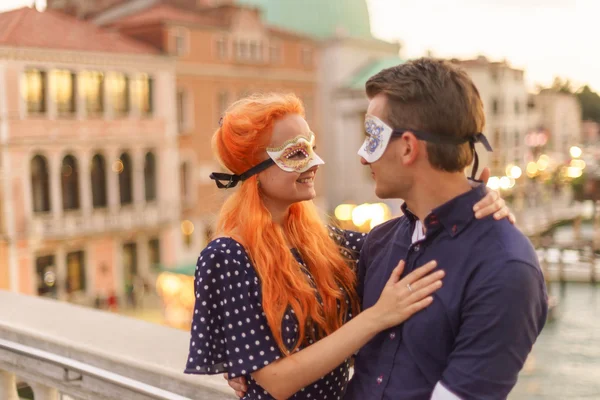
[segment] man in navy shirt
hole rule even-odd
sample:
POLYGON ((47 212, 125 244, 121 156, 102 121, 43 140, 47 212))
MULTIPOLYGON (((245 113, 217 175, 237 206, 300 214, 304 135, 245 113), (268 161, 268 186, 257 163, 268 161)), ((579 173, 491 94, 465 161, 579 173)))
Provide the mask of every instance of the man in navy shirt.
POLYGON ((478 164, 475 142, 480 142, 492 150, 482 133, 485 122, 483 107, 478 91, 466 73, 448 62, 424 58, 384 70, 367 81, 366 88, 370 101, 365 122, 366 140, 359 152, 362 163, 371 169, 378 197, 404 199, 404 215, 378 226, 370 232, 361 250, 358 271, 359 294, 365 309, 374 305, 391 273, 401 260, 405 260, 404 276, 432 259, 446 272, 443 287, 435 293, 433 303, 402 324, 379 334, 358 352, 355 361, 355 371, 344 398, 352 400, 468 400, 505 399, 516 382, 518 374, 546 320, 547 296, 543 277, 535 251, 526 237, 507 220, 496 221, 491 217, 476 220, 473 206, 486 194, 483 184, 473 191, 463 171, 474 161, 471 178, 475 177, 478 164))
POLYGON ((345 398, 354 400, 375 399, 409 400, 505 399, 517 380, 517 376, 546 320, 547 298, 544 281, 535 251, 526 237, 506 220, 496 221, 491 218, 474 219, 473 205, 485 195, 484 185, 472 191, 464 172, 475 156, 474 177, 478 162, 473 143, 481 142, 491 150, 483 135, 484 113, 479 93, 466 73, 448 62, 430 59, 420 59, 381 71, 367 82, 366 87, 370 101, 365 124, 367 137, 360 151, 361 162, 371 169, 379 198, 404 198, 404 216, 378 226, 369 235, 362 249, 359 264, 359 292, 365 309, 375 304, 391 272, 401 259, 406 261, 405 274, 433 259, 446 273, 443 287, 435 293, 433 304, 401 325, 381 333, 359 351, 355 361, 355 372, 345 398))

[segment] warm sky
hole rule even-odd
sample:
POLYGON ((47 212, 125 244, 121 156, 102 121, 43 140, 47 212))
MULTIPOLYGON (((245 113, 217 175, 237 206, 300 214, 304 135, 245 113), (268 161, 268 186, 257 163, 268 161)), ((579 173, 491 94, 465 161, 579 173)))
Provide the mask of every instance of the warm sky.
MULTIPOLYGON (((595 90, 600 90, 600 58, 599 43, 600 1, 595 0, 367 0, 370 10, 373 34, 385 40, 400 40, 403 45, 402 57, 418 57, 430 50, 435 56, 467 58, 482 54, 493 60, 507 59, 513 66, 526 69, 527 82, 549 84, 556 75, 569 78, 577 83, 590 83, 595 90)), ((0 10, 33 4, 34 0, 0 0, 0 10)), ((44 4, 45 0, 37 0, 38 4, 44 4)))

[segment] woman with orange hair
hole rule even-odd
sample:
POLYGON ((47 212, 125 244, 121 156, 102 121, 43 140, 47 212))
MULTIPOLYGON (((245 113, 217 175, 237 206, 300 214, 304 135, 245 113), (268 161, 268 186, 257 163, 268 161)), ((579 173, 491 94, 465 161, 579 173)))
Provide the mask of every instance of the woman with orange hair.
POLYGON ((356 277, 353 267, 364 238, 362 234, 326 227, 311 200, 316 196, 314 185, 315 174, 323 162, 315 152, 315 137, 305 122, 303 105, 295 95, 253 95, 238 101, 229 108, 213 138, 213 149, 222 164, 234 174, 213 173, 211 177, 220 188, 231 188, 241 182, 241 187, 226 200, 219 216, 216 238, 203 250, 198 260, 195 278, 196 301, 191 331, 190 352, 185 372, 192 374, 214 374, 227 372, 230 378, 244 377, 248 383, 245 399, 299 398, 336 399, 343 395, 348 380, 349 358, 377 333, 402 322, 431 303, 431 294, 442 285, 443 271, 432 272, 437 263, 430 262, 399 280, 403 268, 402 261, 392 274, 377 304, 360 314, 355 285, 356 277))

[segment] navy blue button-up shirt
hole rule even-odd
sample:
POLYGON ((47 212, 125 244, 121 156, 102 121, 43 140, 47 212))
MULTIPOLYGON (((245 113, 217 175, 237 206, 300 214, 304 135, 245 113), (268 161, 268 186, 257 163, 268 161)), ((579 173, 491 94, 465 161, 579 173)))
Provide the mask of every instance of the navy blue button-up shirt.
POLYGON ((517 380, 517 376, 546 320, 547 298, 545 284, 536 253, 528 239, 507 220, 495 221, 491 217, 480 220, 475 219, 472 206, 486 194, 482 186, 457 197, 432 211, 423 223, 426 229, 425 238, 412 244, 412 236, 417 218, 404 206, 405 215, 376 227, 369 235, 362 249, 359 264, 359 292, 365 309, 375 304, 392 271, 401 259, 406 261, 404 275, 433 259, 446 273, 443 287, 435 293, 433 304, 400 325, 380 333, 358 352, 355 362, 355 372, 345 398, 354 400, 375 399, 414 400, 429 399, 437 382, 462 399, 505 399, 517 380))

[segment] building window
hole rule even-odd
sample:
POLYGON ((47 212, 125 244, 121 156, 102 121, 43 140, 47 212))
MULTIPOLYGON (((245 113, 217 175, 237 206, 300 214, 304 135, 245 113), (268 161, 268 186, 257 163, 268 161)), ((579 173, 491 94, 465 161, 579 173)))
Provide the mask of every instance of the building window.
POLYGON ((133 79, 131 83, 132 102, 135 109, 142 115, 151 115, 153 111, 153 82, 148 74, 140 74, 133 79))
POLYGON ((158 238, 153 238, 148 241, 149 255, 149 260, 151 268, 156 271, 160 270, 161 257, 160 254, 160 242, 158 238))
POLYGON ((28 114, 42 113, 46 112, 46 99, 47 81, 46 72, 35 69, 29 69, 24 72, 22 83, 22 96, 26 104, 28 114))
POLYGON ((144 166, 145 201, 156 201, 156 163, 154 154, 152 152, 148 152, 145 157, 144 166))
POLYGON ((193 107, 191 103, 192 100, 189 91, 182 89, 178 89, 176 94, 177 110, 177 116, 178 132, 181 134, 190 129, 192 124, 191 121, 193 117, 193 112, 190 111, 193 107))
POLYGON ((263 59, 263 47, 262 43, 255 41, 251 41, 249 45, 250 57, 251 60, 256 61, 262 61, 263 59))
POLYGON ((74 252, 67 253, 67 275, 66 290, 69 294, 82 291, 85 291, 86 287, 85 276, 84 253, 83 251, 78 251, 74 252))
POLYGON ((92 199, 93 208, 102 208, 107 206, 107 191, 106 168, 105 158, 101 154, 96 154, 92 159, 91 168, 92 199))
POLYGON ((217 106, 217 110, 218 112, 217 117, 217 121, 221 121, 219 120, 224 116, 227 109, 229 105, 229 95, 227 91, 221 91, 218 93, 217 106))
POLYGON ((270 62, 276 64, 281 62, 281 48, 280 46, 275 44, 271 44, 269 47, 269 56, 270 62))
POLYGON ((133 242, 129 243, 125 243, 123 246, 123 258, 122 258, 124 286, 125 292, 127 294, 130 305, 135 305, 134 296, 134 284, 137 278, 138 273, 137 252, 137 244, 133 242))
POLYGON ((517 100, 515 100, 514 105, 514 111, 516 115, 519 115, 520 113, 520 102, 517 100))
POLYGON ((189 162, 183 162, 180 166, 180 182, 181 188, 180 197, 183 202, 188 202, 190 194, 189 181, 189 162))
POLYGON ((519 148, 521 145, 521 137, 519 132, 517 131, 515 131, 514 135, 515 147, 519 148))
POLYGON ((249 41, 239 39, 234 41, 234 49, 235 55, 237 60, 248 60, 250 55, 249 41))
POLYGON ((31 170, 32 200, 34 212, 50 212, 50 200, 49 179, 48 164, 46 159, 40 155, 36 155, 30 162, 31 170))
POLYGON ((61 170, 62 201, 64 211, 79 209, 79 181, 77 160, 71 155, 67 155, 63 159, 61 170))
POLYGON ((501 135, 499 129, 497 129, 494 131, 493 140, 493 148, 500 148, 501 135))
POLYGON ((303 48, 302 48, 300 57, 301 63, 304 66, 308 67, 313 65, 313 53, 312 49, 305 47, 303 48))
POLYGON ((494 115, 498 115, 499 113, 499 103, 498 99, 493 98, 495 99, 492 100, 492 112, 494 115))
POLYGON ((56 105, 56 110, 59 115, 66 115, 73 114, 75 111, 76 96, 75 83, 75 75, 73 72, 66 70, 52 70, 50 73, 50 78, 52 81, 51 88, 52 86, 52 97, 56 105))
POLYGON ((41 256, 36 258, 36 265, 37 291, 39 296, 57 298, 56 268, 55 263, 55 257, 51 254, 46 256, 41 256))
POLYGON ((177 28, 172 32, 173 44, 173 53, 178 56, 186 56, 189 52, 189 32, 187 29, 177 28))
POLYGON ((227 39, 223 37, 221 37, 216 40, 215 44, 216 48, 216 54, 218 59, 226 59, 227 57, 227 39))
POLYGON ((116 172, 119 173, 119 180, 120 202, 121 205, 130 205, 133 201, 132 187, 133 185, 133 172, 131 159, 128 153, 124 151, 121 155, 119 160, 117 161, 116 172))
POLYGON ((111 72, 107 76, 107 89, 108 95, 111 101, 112 110, 116 116, 126 115, 129 111, 129 81, 127 76, 122 73, 111 72))
POLYGON ((178 132, 183 132, 185 124, 185 93, 183 89, 178 89, 176 94, 177 110, 177 120, 178 132))
POLYGON ((82 91, 85 103, 86 114, 94 116, 101 115, 104 110, 104 75, 102 72, 94 71, 82 71, 80 78, 80 82, 82 87, 82 91))

